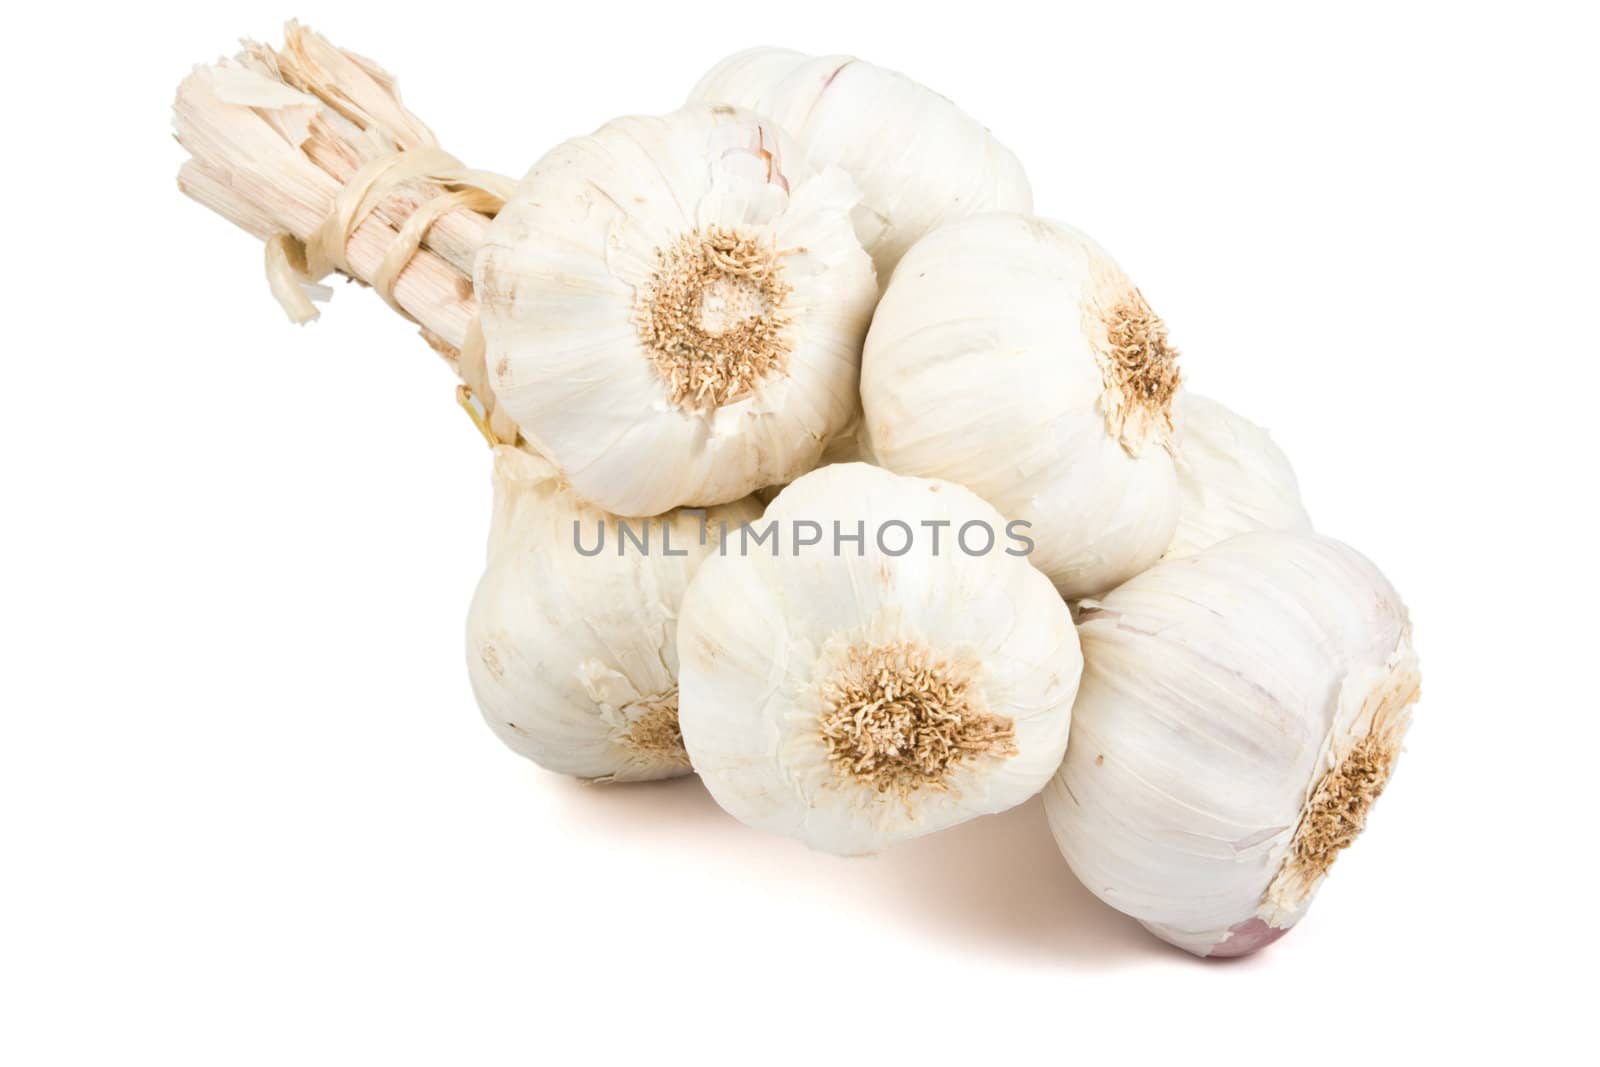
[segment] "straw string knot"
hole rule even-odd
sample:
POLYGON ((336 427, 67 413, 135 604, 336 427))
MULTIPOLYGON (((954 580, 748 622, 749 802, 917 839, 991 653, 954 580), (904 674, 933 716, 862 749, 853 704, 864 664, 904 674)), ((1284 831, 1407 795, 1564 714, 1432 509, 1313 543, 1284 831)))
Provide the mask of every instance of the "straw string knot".
MULTIPOLYGON (((304 324, 320 315, 311 298, 332 295, 318 283, 335 271, 368 283, 391 307, 412 322, 418 321, 395 299, 395 282, 421 249, 433 224, 452 210, 463 209, 494 216, 503 207, 515 184, 500 175, 467 169, 456 158, 435 145, 418 145, 402 149, 391 147, 361 165, 341 187, 326 218, 304 242, 286 231, 272 236, 266 243, 266 269, 271 292, 293 322, 304 324), (427 183, 444 191, 423 200, 396 230, 376 271, 362 280, 347 259, 347 249, 356 230, 376 209, 408 183, 427 183)), ((454 361, 464 384, 457 389, 458 400, 491 445, 515 444, 519 436, 515 424, 496 406, 488 380, 483 335, 475 318, 454 361)))

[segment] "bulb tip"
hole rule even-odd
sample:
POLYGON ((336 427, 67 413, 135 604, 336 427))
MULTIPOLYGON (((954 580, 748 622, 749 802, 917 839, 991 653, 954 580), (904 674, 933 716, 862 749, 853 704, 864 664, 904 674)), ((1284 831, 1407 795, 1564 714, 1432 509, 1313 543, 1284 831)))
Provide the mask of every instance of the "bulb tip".
POLYGON ((1271 926, 1257 916, 1232 926, 1226 937, 1204 954, 1207 959, 1229 959, 1242 957, 1253 953, 1273 943, 1289 932, 1292 926, 1282 927, 1271 926))

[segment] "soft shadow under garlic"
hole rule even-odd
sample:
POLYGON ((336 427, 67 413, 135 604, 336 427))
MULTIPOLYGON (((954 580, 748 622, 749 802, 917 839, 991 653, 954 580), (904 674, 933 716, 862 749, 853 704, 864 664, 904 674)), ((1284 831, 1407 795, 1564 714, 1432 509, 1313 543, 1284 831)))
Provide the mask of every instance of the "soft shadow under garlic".
POLYGON ((639 856, 641 873, 651 868, 651 852, 695 853, 704 868, 719 877, 751 880, 804 878, 818 888, 819 906, 847 908, 981 954, 998 954, 1045 968, 1113 968, 1147 960, 1183 960, 1133 922, 1097 900, 1074 878, 1052 842, 1040 800, 896 846, 870 858, 843 858, 812 851, 790 840, 748 829, 721 811, 696 777, 639 783, 595 784, 543 775, 539 779, 558 792, 562 822, 585 826, 639 856))
POLYGON ((1016 808, 901 845, 879 856, 856 862, 872 868, 873 881, 880 890, 869 898, 871 906, 896 921, 915 926, 921 934, 976 947, 985 947, 1040 966, 1109 968, 1174 955, 1129 920, 1095 898, 1074 877, 1055 848, 1038 797, 1016 808))

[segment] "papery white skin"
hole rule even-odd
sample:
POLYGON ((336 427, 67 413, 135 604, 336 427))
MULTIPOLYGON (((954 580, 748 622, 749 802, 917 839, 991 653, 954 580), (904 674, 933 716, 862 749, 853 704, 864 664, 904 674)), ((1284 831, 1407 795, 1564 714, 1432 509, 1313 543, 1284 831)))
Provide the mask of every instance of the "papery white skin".
POLYGON ((1181 500, 1177 530, 1164 558, 1173 559, 1190 555, 1237 534, 1257 530, 1311 530, 1312 522, 1302 503, 1295 474, 1286 456, 1264 429, 1213 400, 1183 390, 1175 403, 1177 468, 1181 500))
POLYGON ((870 259, 861 248, 848 218, 860 195, 846 173, 836 168, 812 169, 792 141, 769 121, 736 109, 696 106, 666 116, 624 118, 555 148, 533 168, 491 226, 474 273, 495 396, 538 451, 550 458, 584 499, 619 515, 654 515, 675 507, 725 503, 812 469, 828 439, 858 416, 859 350, 877 293, 870 259), (676 407, 642 343, 635 319, 636 290, 648 283, 658 266, 657 253, 694 229, 714 225, 770 239, 780 251, 792 320, 787 373, 766 380, 756 392, 705 413, 676 407))
POLYGON ((826 542, 793 554, 786 539, 777 558, 762 550, 707 559, 686 594, 680 626, 680 721, 694 767, 719 804, 746 824, 800 839, 813 848, 840 854, 862 854, 1015 805, 1038 793, 1059 764, 1066 743, 1081 659, 1069 613, 1049 582, 1020 556, 1006 555, 1005 519, 970 492, 950 483, 904 478, 865 464, 842 464, 811 472, 784 489, 762 517, 786 533, 798 519, 819 522, 826 542), (829 674, 829 659, 852 642, 880 643, 913 638, 942 657, 974 659, 981 665, 974 684, 989 712, 1013 719, 1017 753, 1002 760, 984 758, 956 763, 944 789, 921 787, 904 800, 848 777, 831 765, 817 724, 824 705, 816 690, 829 674), (885 555, 875 543, 874 531, 891 519, 907 523, 925 538, 900 557, 885 555), (969 557, 951 542, 957 529, 972 519, 988 523, 999 539, 993 553, 969 557), (865 555, 833 555, 832 522, 849 532, 865 522, 865 555), (919 522, 949 520, 937 557, 919 522))
MULTIPOLYGON (((859 419, 828 441, 817 467, 848 463, 864 463, 879 466, 872 455, 863 422, 859 419)), ((754 496, 764 504, 769 504, 786 485, 774 485, 758 490, 754 496)))
POLYGON ((1236 536, 1189 558, 1162 563, 1095 602, 1085 602, 1079 628, 1086 664, 1066 760, 1045 793, 1046 812, 1061 850, 1084 885, 1111 906, 1138 919, 1159 937, 1198 955, 1239 955, 1272 940, 1302 917, 1320 880, 1277 879, 1301 821, 1302 809, 1325 774, 1374 728, 1403 733, 1419 680, 1406 610, 1396 592, 1371 563, 1342 543, 1306 533, 1260 532, 1236 536))
POLYGON ((786 49, 755 48, 728 56, 709 71, 691 93, 690 100, 734 104, 770 116, 797 138, 814 164, 837 164, 853 176, 864 194, 855 216, 859 236, 876 263, 880 284, 886 284, 897 263, 912 244, 941 223, 986 211, 1032 211, 1032 191, 1019 160, 982 126, 950 101, 902 74, 844 55, 814 57, 786 49))
POLYGON ((1085 235, 1065 225, 1022 215, 991 214, 956 222, 936 230, 912 248, 878 306, 864 352, 861 388, 868 436, 876 461, 900 473, 949 479, 973 489, 1010 518, 1029 521, 1038 547, 1030 559, 1071 599, 1103 592, 1157 562, 1172 540, 1179 509, 1177 479, 1166 426, 1145 425, 1125 442, 1108 430, 1103 372, 1082 320, 1094 273, 1118 270, 1107 254, 1085 235))
MULTIPOLYGON (((619 557, 617 518, 581 503, 547 462, 523 450, 501 446, 495 455, 495 506, 486 567, 469 610, 466 666, 485 721, 509 747, 549 770, 585 778, 622 781, 654 779, 689 773, 687 762, 630 744, 627 733, 650 699, 675 695, 677 683, 676 625, 679 606, 694 569, 717 547, 720 523, 736 524, 760 517, 760 506, 749 499, 709 510, 706 545, 700 544, 700 516, 678 512, 648 521, 649 555, 629 544, 619 557), (607 523, 604 550, 594 556, 581 555, 574 543, 573 522, 581 523, 581 545, 592 551, 599 537, 596 522, 607 523)), ((646 519, 628 523, 635 535, 644 535, 646 519)))

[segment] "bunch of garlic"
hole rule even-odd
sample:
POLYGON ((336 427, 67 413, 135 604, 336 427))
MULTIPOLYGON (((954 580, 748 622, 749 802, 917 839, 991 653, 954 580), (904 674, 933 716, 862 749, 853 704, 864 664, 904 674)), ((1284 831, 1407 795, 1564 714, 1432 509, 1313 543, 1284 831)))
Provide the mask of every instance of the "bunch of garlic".
POLYGON ((1162 563, 1084 607, 1079 628, 1085 665, 1067 757, 1044 797, 1051 827, 1068 862, 1088 889, 1162 938, 1197 955, 1240 956, 1273 941, 1300 919, 1338 853, 1360 834, 1371 806, 1391 774, 1420 684, 1406 608, 1373 564, 1339 542, 1298 532, 1256 532, 1233 537, 1192 556, 1162 563))
POLYGON ((814 467, 828 440, 856 419, 860 347, 877 294, 874 271, 849 222, 860 193, 842 169, 813 166, 780 127, 767 118, 726 106, 693 105, 661 118, 622 118, 556 148, 535 165, 491 225, 474 273, 493 392, 532 446, 553 462, 582 498, 613 513, 636 516, 734 501, 764 486, 787 481, 814 467))
POLYGON ((1016 159, 956 106, 906 78, 850 58, 760 48, 730 57, 704 77, 686 108, 661 118, 622 118, 546 154, 514 191, 446 155, 380 69, 293 25, 283 52, 260 47, 184 82, 176 109, 187 192, 267 241, 275 291, 304 320, 306 276, 336 268, 371 284, 453 362, 478 425, 495 446, 495 509, 487 565, 468 614, 468 670, 483 715, 507 745, 558 773, 623 782, 695 772, 734 817, 832 853, 863 854, 1017 804, 1041 791, 1060 850, 1089 889, 1169 941, 1199 955, 1243 955, 1298 922, 1338 853, 1356 837, 1392 770, 1420 682, 1404 604, 1370 562, 1311 531, 1289 463, 1263 431, 1216 403, 1184 393, 1166 326, 1108 254, 1080 231, 1029 215, 1032 193, 1016 159))
POLYGON ((502 446, 494 454, 495 499, 487 564, 470 607, 467 628, 467 664, 472 687, 487 723, 509 747, 549 770, 585 778, 613 781, 650 780, 690 772, 678 724, 677 617, 682 596, 696 568, 718 548, 722 529, 758 518, 761 507, 750 499, 711 509, 704 514, 677 512, 646 521, 621 520, 582 503, 549 463, 524 450, 502 446))
POLYGON ((901 477, 865 464, 838 464, 807 474, 782 491, 763 516, 774 537, 773 549, 722 553, 706 560, 685 595, 679 631, 681 726, 692 765, 721 806, 742 821, 836 854, 866 853, 1020 803, 1040 791, 1062 760, 1082 660, 1069 612, 1046 579, 1030 566, 1000 513, 968 491, 951 483, 901 477))
POLYGON ((769 116, 796 137, 815 165, 836 164, 852 175, 864 193, 854 216, 859 236, 876 263, 880 284, 887 284, 896 264, 915 242, 942 223, 987 211, 1031 211, 1032 192, 1019 160, 983 127, 948 100, 907 77, 847 55, 811 56, 785 49, 755 48, 726 57, 708 72, 691 93, 690 101, 735 104, 769 116))
POLYGON ((1178 395, 1174 408, 1177 430, 1177 472, 1181 497, 1177 529, 1164 558, 1171 559, 1190 555, 1234 535, 1255 530, 1311 530, 1311 521, 1301 501, 1297 481, 1288 459, 1265 430, 1217 402, 1184 390, 1178 395))
POLYGON ((925 237, 906 255, 877 308, 864 350, 861 389, 870 448, 878 461, 895 472, 958 481, 986 499, 1009 518, 1032 522, 1037 548, 1031 560, 1071 599, 1103 592, 1155 563, 1167 549, 1177 526, 1180 496, 1172 451, 1171 404, 1178 385, 1177 355, 1163 323, 1111 257, 1085 235, 1067 226, 1022 214, 986 214, 944 226, 925 237))

